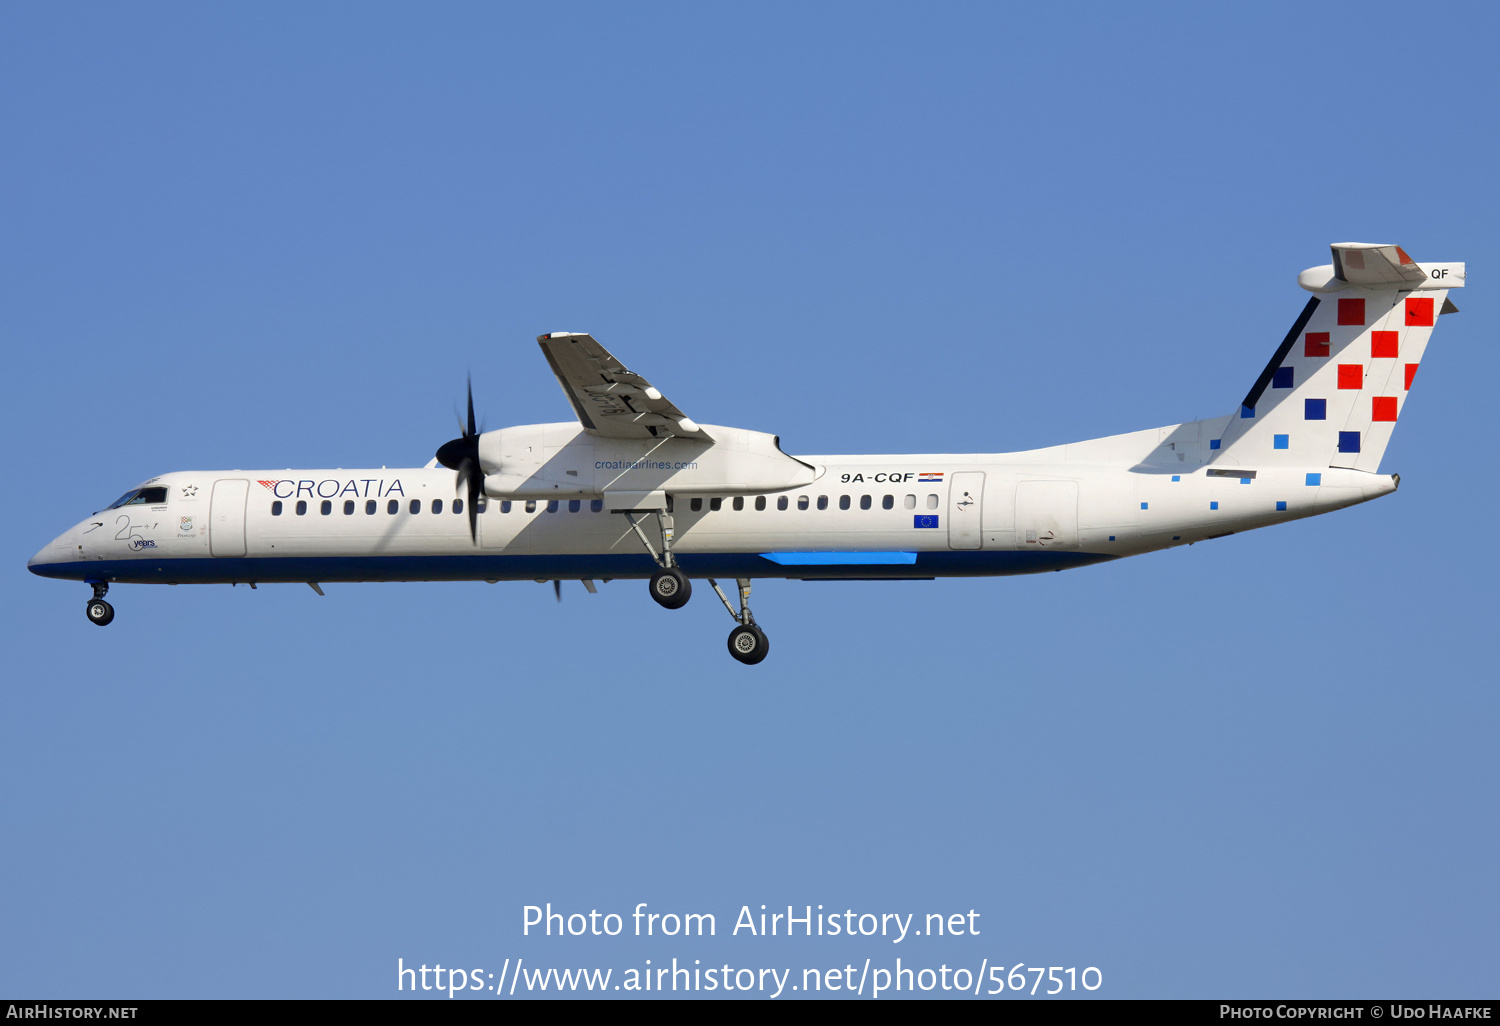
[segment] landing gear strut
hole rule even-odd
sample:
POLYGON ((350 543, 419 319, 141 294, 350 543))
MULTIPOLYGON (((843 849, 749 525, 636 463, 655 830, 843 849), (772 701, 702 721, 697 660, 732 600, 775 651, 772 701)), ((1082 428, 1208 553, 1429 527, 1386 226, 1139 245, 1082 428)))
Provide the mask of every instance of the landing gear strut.
POLYGON ((737 660, 748 665, 753 665, 762 661, 769 652, 769 642, 767 636, 755 622, 748 603, 751 587, 750 579, 737 579, 739 592, 740 612, 736 613, 733 607, 716 581, 709 579, 711 585, 732 617, 737 621, 737 626, 729 633, 728 648, 731 655, 737 660))
POLYGON ((108 625, 114 619, 114 608, 104 598, 108 590, 108 584, 104 582, 91 582, 93 587, 94 597, 86 604, 86 615, 91 622, 100 626, 108 625))
POLYGON ((691 597, 691 581, 676 565, 671 549, 674 531, 673 517, 668 510, 655 510, 651 513, 657 521, 662 540, 661 552, 658 553, 637 521, 635 511, 624 511, 624 515, 658 566, 649 583, 650 596, 660 605, 668 609, 678 609, 685 605, 691 597))

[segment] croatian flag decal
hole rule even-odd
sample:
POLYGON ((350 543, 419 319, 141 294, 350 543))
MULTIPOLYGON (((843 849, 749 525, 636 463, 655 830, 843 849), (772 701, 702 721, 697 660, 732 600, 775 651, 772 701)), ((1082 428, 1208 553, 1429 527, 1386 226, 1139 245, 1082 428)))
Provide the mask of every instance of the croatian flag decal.
POLYGON ((918 514, 914 516, 914 527, 919 529, 928 528, 935 529, 939 527, 939 516, 936 514, 918 514))
POLYGON ((919 482, 941 483, 943 480, 943 472, 922 472, 918 478, 919 482))

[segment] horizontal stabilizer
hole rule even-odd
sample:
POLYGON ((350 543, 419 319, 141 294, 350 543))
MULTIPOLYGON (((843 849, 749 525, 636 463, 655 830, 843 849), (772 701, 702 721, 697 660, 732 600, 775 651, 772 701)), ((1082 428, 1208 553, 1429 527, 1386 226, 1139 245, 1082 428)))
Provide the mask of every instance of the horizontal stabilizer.
POLYGON ((1425 282, 1427 275, 1399 246, 1356 243, 1340 243, 1331 245, 1336 277, 1351 284, 1378 287, 1384 285, 1408 285, 1425 282))

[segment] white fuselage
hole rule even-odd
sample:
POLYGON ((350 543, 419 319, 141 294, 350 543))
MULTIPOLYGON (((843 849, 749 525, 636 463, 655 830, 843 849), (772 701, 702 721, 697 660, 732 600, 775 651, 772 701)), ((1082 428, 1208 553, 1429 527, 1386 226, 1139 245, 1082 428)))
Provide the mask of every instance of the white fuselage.
MULTIPOLYGON (((714 458, 668 459, 658 452, 665 477, 629 484, 629 495, 666 494, 676 526, 673 551, 689 577, 931 578, 1056 570, 1212 538, 1337 509, 1394 491, 1396 478, 1330 467, 1226 468, 1211 461, 1211 446, 1229 418, 1166 427, 1020 453, 957 455, 805 456, 792 460, 807 480, 789 488, 759 491, 753 478, 731 490, 715 471, 695 488, 695 473, 714 467, 714 458)), ((657 565, 624 516, 615 513, 619 459, 592 459, 577 465, 597 472, 590 482, 561 469, 549 500, 544 475, 505 468, 485 481, 489 495, 478 518, 477 540, 470 537, 469 515, 456 505, 455 474, 443 468, 174 472, 144 484, 165 489, 164 501, 126 505, 99 512, 54 540, 31 560, 31 570, 44 576, 111 583, 591 579, 649 577, 657 565), (503 472, 524 484, 503 488, 503 472)), ((541 425, 509 432, 550 433, 577 449, 579 425, 541 425)))

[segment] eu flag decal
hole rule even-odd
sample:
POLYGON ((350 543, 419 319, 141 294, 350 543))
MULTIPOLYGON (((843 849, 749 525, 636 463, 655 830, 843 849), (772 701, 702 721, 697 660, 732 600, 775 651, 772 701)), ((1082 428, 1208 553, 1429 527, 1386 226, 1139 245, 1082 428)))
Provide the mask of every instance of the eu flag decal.
POLYGON ((918 514, 914 516, 914 528, 930 528, 935 529, 939 527, 939 516, 936 514, 918 514))

